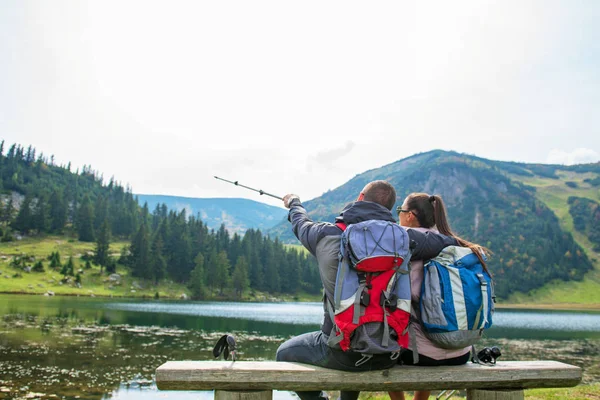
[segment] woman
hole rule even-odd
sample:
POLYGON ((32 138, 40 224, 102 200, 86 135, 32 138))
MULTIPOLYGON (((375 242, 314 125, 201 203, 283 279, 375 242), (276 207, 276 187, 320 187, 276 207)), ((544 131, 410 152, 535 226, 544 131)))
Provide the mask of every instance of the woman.
MULTIPOLYGON (((483 267, 487 270, 486 264, 483 255, 487 250, 481 246, 462 239, 453 233, 448 222, 446 208, 442 199, 439 195, 430 196, 424 193, 411 193, 397 210, 399 214, 399 222, 401 226, 422 231, 433 231, 455 238, 459 246, 470 248, 479 259, 483 267)), ((411 292, 413 313, 410 318, 417 323, 411 322, 413 328, 411 334, 414 334, 419 356, 418 364, 413 364, 412 350, 406 350, 401 353, 399 364, 407 365, 433 366, 446 365, 461 365, 467 363, 470 358, 471 346, 455 350, 450 350, 441 348, 432 343, 424 334, 419 322, 419 305, 420 291, 424 276, 423 261, 416 260, 411 262, 411 292)), ((429 399, 430 391, 415 391, 414 400, 429 399)), ((392 400, 404 400, 404 392, 388 392, 392 400)))

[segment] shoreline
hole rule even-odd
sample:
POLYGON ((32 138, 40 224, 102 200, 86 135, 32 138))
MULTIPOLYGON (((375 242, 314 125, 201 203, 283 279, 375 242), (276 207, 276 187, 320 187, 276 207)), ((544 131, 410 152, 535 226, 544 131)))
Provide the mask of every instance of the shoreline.
POLYGON ((164 300, 187 301, 204 301, 227 302, 250 302, 273 303, 296 302, 321 302, 321 299, 309 300, 295 300, 287 298, 270 297, 270 300, 266 298, 254 298, 232 299, 215 297, 207 299, 197 300, 189 298, 183 299, 179 296, 172 296, 164 295, 157 298, 153 295, 149 295, 141 294, 137 296, 110 295, 110 296, 92 293, 55 293, 49 296, 46 292, 3 291, 0 291, 0 295, 24 295, 50 297, 86 297, 102 299, 127 299, 134 300, 138 299, 149 300, 164 300))
MULTIPOLYGON (((600 304, 593 303, 589 304, 563 303, 552 304, 518 303, 504 303, 494 305, 498 309, 518 309, 541 310, 579 311, 600 311, 600 304)), ((104 298, 109 299, 113 298, 128 299, 134 299, 155 300, 154 296, 149 295, 129 296, 112 295, 108 296, 98 294, 82 293, 56 293, 48 297, 57 297, 61 296, 70 297, 85 297, 104 298)), ((263 302, 268 303, 299 302, 296 300, 284 299, 276 297, 271 297, 277 300, 257 299, 225 299, 221 298, 207 299, 202 301, 245 302, 263 302)), ((0 291, 0 295, 29 295, 46 296, 46 292, 0 291)), ((189 301, 192 299, 183 299, 173 296, 160 296, 157 300, 170 300, 189 301)), ((298 301, 301 302, 320 302, 320 300, 310 300, 308 301, 298 301)))
POLYGON ((516 303, 511 303, 509 304, 496 304, 494 308, 501 309, 525 309, 548 310, 575 311, 600 311, 600 304, 594 304, 596 303, 588 304, 564 303, 550 304, 544 303, 546 304, 526 303, 522 304, 516 303))

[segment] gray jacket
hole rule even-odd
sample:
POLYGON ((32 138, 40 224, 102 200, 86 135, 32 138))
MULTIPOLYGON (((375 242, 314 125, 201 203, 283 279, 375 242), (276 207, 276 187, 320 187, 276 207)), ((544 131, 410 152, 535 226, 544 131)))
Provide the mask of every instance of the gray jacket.
MULTIPOLYGON (((323 222, 313 222, 299 199, 293 199, 290 204, 290 209, 288 218, 291 223, 294 234, 317 260, 320 275, 324 290, 324 318, 320 329, 329 336, 333 326, 325 302, 333 298, 336 277, 338 266, 338 260, 342 230, 335 223, 323 222)), ((347 205, 336 219, 336 222, 342 222, 347 225, 368 220, 380 220, 396 222, 390 211, 377 203, 366 201, 359 201, 347 205)), ((415 242, 416 246, 413 251, 411 259, 425 260, 435 257, 444 247, 457 244, 453 238, 431 232, 423 232, 407 229, 410 240, 415 242)))

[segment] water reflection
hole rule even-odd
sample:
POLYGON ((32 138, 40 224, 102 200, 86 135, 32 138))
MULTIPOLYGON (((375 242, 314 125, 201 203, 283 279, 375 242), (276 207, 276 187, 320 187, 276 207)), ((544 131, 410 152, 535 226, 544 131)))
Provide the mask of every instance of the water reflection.
POLYGON ((503 328, 538 329, 546 331, 551 330, 587 332, 600 332, 600 313, 590 312, 548 311, 534 311, 530 310, 526 311, 518 310, 499 310, 494 316, 494 325, 503 328))
MULTIPOLYGON (((322 318, 322 303, 241 303, 123 300, 88 298, 0 295, 0 315, 7 314, 27 313, 32 315, 65 318, 73 318, 105 325, 126 324, 144 326, 170 326, 185 329, 216 331, 238 330, 255 332, 264 334, 289 336, 318 328, 322 318)), ((494 316, 494 325, 487 333, 491 337, 539 339, 600 338, 600 312, 540 311, 509 310, 499 309, 494 316)))
POLYGON ((188 302, 184 303, 162 302, 126 303, 118 302, 105 305, 108 308, 117 310, 152 313, 168 313, 172 315, 182 315, 212 317, 223 317, 268 322, 285 323, 303 325, 310 325, 319 324, 322 313, 322 303, 247 303, 203 302, 188 302))
MULTIPOLYGON (((210 350, 219 336, 227 332, 236 335, 240 358, 246 360, 273 360, 278 345, 290 336, 318 328, 322 314, 321 303, 291 303, 283 304, 147 301, 130 301, 90 298, 0 295, 0 399, 22 397, 32 393, 42 394, 34 398, 45 399, 55 395, 68 399, 142 399, 147 400, 169 398, 181 400, 192 398, 213 398, 210 392, 158 392, 153 381, 155 368, 168 360, 212 360, 210 350)), ((488 331, 482 345, 499 345, 503 353, 502 360, 553 359, 585 367, 584 378, 586 382, 600 381, 600 367, 596 361, 600 350, 600 313, 587 313, 510 310, 500 310, 495 314, 494 327, 488 331)), ((288 392, 280 392, 277 397, 290 399, 288 392)))
MULTIPOLYGON (((225 330, 229 329, 259 331, 272 334, 301 333, 318 327, 322 317, 322 303, 287 303, 283 304, 247 303, 189 302, 185 303, 155 302, 136 303, 132 302, 117 302, 105 305, 110 309, 137 313, 138 319, 137 323, 142 324, 152 319, 160 326, 169 323, 189 329, 225 330), (186 323, 189 317, 201 317, 202 322, 192 326, 186 323), (166 314, 169 321, 163 320, 166 314), (269 325, 264 323, 274 323, 269 325), (268 331, 264 332, 265 327, 268 331)), ((497 338, 546 339, 600 338, 600 313, 586 312, 549 311, 498 310, 494 316, 494 325, 487 333, 489 337, 497 338)))

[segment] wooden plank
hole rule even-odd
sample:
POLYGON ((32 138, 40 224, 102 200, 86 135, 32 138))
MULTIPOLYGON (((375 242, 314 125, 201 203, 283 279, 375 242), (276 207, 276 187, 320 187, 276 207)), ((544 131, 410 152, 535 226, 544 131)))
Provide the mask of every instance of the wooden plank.
POLYGON ((428 367, 398 366, 389 370, 360 372, 344 372, 297 363, 266 361, 238 361, 234 363, 223 361, 170 361, 160 366, 156 371, 156 380, 158 388, 162 390, 210 390, 214 389, 235 390, 358 390, 362 391, 470 389, 514 389, 576 386, 582 379, 582 370, 578 367, 554 361, 502 361, 492 367, 469 363, 461 366, 428 367))
POLYGON ((260 391, 233 391, 219 390, 215 390, 214 400, 272 400, 273 394, 272 390, 260 391))
POLYGON ((469 389, 467 392, 467 400, 524 400, 524 390, 516 390, 494 391, 485 390, 469 389))

